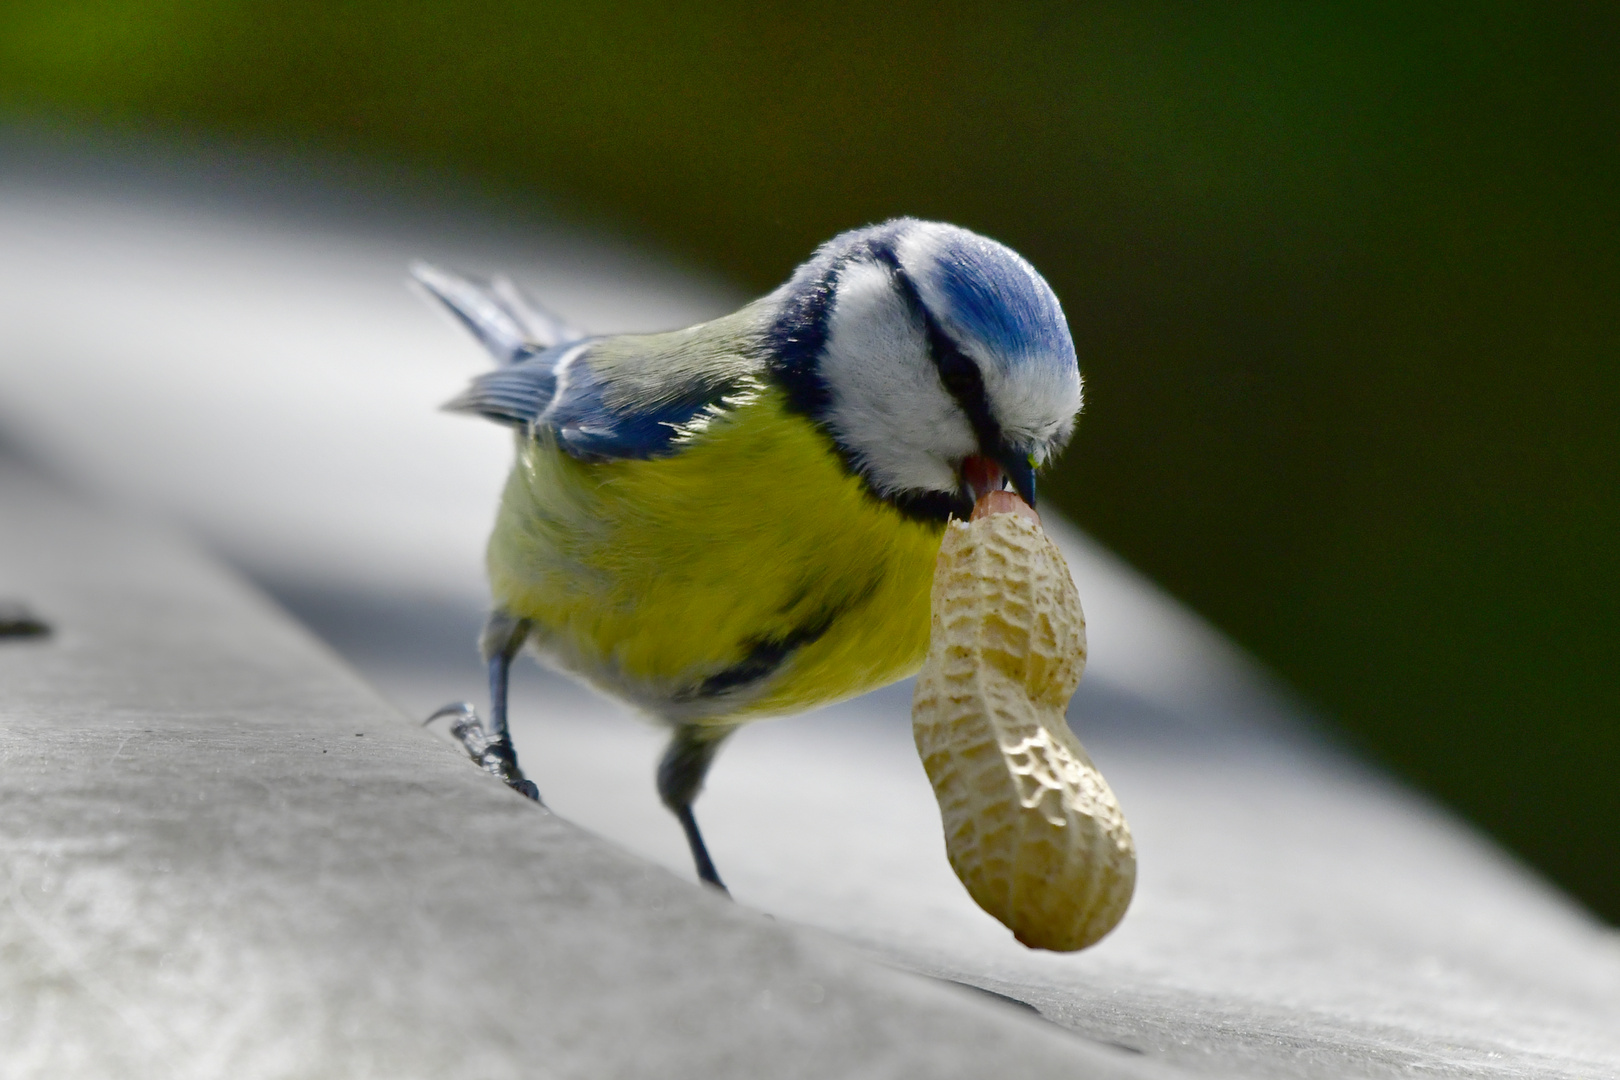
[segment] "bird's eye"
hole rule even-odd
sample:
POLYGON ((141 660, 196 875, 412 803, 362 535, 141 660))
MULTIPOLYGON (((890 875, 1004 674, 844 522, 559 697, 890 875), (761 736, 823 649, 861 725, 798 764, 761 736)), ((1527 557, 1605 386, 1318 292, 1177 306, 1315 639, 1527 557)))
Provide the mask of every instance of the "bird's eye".
POLYGON ((979 382, 978 373, 973 364, 958 352, 943 358, 939 366, 941 377, 948 390, 958 397, 968 392, 979 382))

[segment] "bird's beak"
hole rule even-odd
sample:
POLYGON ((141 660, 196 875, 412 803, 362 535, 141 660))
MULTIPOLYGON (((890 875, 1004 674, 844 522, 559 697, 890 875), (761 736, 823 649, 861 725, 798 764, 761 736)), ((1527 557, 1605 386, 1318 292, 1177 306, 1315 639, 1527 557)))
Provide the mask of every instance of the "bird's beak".
POLYGON ((965 459, 961 468, 963 484, 971 500, 975 503, 986 493, 1003 489, 1005 483, 1010 482, 1014 490, 1032 509, 1035 505, 1036 490, 1033 458, 1029 455, 1004 448, 993 457, 972 455, 965 459))
POLYGON ((1036 493, 1035 460, 1033 455, 1010 448, 1004 448, 997 456, 997 460, 1017 494, 1033 509, 1036 505, 1036 493))

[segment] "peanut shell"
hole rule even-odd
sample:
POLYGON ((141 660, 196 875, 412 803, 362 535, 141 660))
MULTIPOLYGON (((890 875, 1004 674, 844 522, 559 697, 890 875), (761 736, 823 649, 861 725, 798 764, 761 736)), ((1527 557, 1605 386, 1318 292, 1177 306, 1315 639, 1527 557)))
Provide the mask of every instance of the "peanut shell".
POLYGON ((1067 725, 1064 712, 1085 667, 1085 626, 1079 598, 1063 558, 1031 516, 993 512, 967 523, 951 522, 942 544, 933 580, 930 649, 916 685, 913 706, 914 739, 939 803, 950 863, 974 900, 1029 947, 1069 952, 1095 943, 1117 925, 1131 900, 1135 878, 1135 849, 1126 821, 1109 787, 1067 725))

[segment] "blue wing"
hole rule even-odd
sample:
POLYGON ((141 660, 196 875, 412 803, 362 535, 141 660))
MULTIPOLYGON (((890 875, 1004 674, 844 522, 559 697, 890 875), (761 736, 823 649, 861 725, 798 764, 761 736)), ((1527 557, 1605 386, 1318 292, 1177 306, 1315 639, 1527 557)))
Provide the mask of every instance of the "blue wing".
POLYGON ((477 376, 465 391, 446 405, 446 410, 472 413, 526 431, 547 430, 570 456, 588 460, 619 458, 647 459, 676 453, 680 436, 705 413, 724 406, 731 386, 695 383, 677 396, 642 405, 610 404, 611 388, 590 366, 590 341, 546 350, 524 361, 477 376))
POLYGON ((541 351, 524 360, 480 375, 458 396, 445 404, 445 410, 471 413, 505 425, 527 429, 537 424, 556 398, 558 361, 568 352, 578 351, 579 344, 571 344, 541 351))
POLYGON ((732 405, 759 366, 721 322, 670 334, 588 338, 532 304, 503 279, 479 282, 417 263, 412 276, 473 332, 502 366, 476 377, 464 392, 445 405, 446 410, 471 413, 526 432, 547 431, 566 452, 579 459, 652 458, 677 453, 682 436, 692 433, 705 416, 732 405))

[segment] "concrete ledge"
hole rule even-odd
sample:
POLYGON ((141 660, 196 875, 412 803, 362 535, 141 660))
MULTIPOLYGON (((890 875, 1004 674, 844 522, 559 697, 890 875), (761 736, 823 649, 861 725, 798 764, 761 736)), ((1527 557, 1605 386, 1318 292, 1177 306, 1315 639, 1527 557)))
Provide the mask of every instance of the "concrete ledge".
POLYGON ((0 1057, 8 1076, 91 1077, 612 1077, 1162 1076, 1152 1063, 1086 1041, 994 1000, 882 967, 813 932, 778 924, 638 860, 506 791, 376 698, 329 653, 242 583, 167 534, 75 503, 18 468, 0 465, 0 592, 24 598, 55 630, 49 638, 0 643, 4 768, 0 773, 7 917, 0 919, 0 1057))

